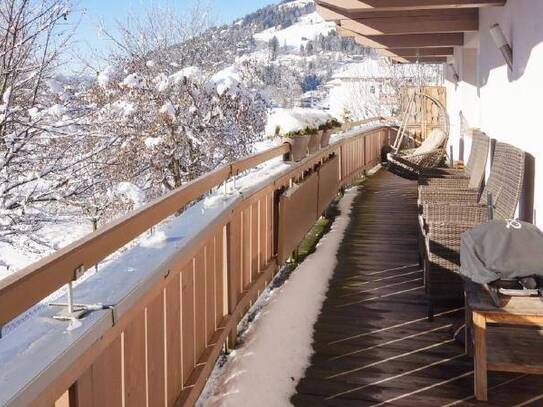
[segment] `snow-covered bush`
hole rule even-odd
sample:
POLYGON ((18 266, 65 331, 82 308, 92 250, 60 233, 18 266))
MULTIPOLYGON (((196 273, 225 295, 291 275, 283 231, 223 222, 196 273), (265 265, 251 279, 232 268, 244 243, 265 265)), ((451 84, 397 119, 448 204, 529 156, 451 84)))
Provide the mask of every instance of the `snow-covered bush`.
POLYGON ((136 78, 135 72, 116 84, 110 84, 107 90, 97 87, 90 94, 97 105, 96 121, 103 133, 114 133, 123 140, 118 147, 118 154, 123 163, 124 178, 139 183, 141 187, 148 189, 151 196, 157 196, 213 169, 220 164, 249 153, 251 145, 256 141, 264 125, 266 106, 264 98, 257 92, 251 91, 243 86, 236 70, 231 68, 208 77, 194 66, 175 71, 169 66, 163 66, 157 61, 151 69, 146 67, 137 72, 138 86, 126 86, 127 78, 136 78))

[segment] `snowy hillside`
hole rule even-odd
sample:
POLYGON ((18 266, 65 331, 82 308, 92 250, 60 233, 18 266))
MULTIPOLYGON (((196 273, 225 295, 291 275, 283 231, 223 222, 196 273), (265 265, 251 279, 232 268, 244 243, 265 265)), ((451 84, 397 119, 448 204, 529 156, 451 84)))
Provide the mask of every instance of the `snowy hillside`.
MULTIPOLYGON (((13 106, 6 102, 19 99, 29 91, 15 81, 2 97, 7 114, 2 129, 13 129, 13 133, 5 135, 6 145, 0 145, 0 277, 15 271, 64 246, 92 230, 223 164, 262 148, 267 118, 275 110, 309 107, 325 110, 342 119, 347 108, 351 110, 349 117, 357 119, 373 113, 375 100, 360 93, 350 94, 337 85, 345 75, 361 75, 352 68, 370 63, 372 73, 379 77, 383 66, 368 59, 370 52, 349 39, 339 37, 333 24, 326 22, 317 14, 312 0, 295 0, 264 7, 229 25, 206 28, 204 15, 194 15, 195 21, 182 21, 164 16, 164 27, 127 26, 116 39, 119 48, 112 50, 110 65, 90 75, 68 77, 47 69, 48 77, 32 76, 39 95, 29 105, 13 106), (354 99, 357 105, 364 99, 364 110, 349 107, 354 99), (190 29, 192 34, 174 35, 190 29), (26 139, 19 140, 17 134, 24 134, 26 139)), ((30 65, 16 68, 29 73, 36 67, 30 65)))
POLYGON ((292 47, 299 51, 301 46, 305 46, 311 41, 318 40, 321 35, 326 36, 335 30, 335 24, 323 20, 317 12, 314 12, 303 16, 298 19, 297 23, 284 29, 280 29, 273 27, 256 34, 254 37, 257 41, 270 42, 275 36, 280 46, 285 46, 292 47))

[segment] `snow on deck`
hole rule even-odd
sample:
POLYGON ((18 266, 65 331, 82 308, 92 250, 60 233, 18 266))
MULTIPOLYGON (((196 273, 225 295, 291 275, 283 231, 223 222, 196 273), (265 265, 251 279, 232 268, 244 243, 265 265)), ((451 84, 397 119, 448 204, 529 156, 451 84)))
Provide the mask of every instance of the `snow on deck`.
POLYGON ((328 283, 337 262, 336 255, 349 221, 352 202, 357 192, 353 189, 348 191, 340 202, 340 215, 336 217, 331 229, 320 241, 315 252, 309 256, 294 271, 290 278, 279 288, 268 292, 253 306, 259 310, 255 321, 241 338, 243 345, 229 355, 225 364, 216 368, 197 405, 202 406, 255 406, 266 400, 266 406, 280 406, 289 405, 289 399, 295 392, 296 385, 309 365, 312 349, 313 328, 321 309, 328 287, 328 283))

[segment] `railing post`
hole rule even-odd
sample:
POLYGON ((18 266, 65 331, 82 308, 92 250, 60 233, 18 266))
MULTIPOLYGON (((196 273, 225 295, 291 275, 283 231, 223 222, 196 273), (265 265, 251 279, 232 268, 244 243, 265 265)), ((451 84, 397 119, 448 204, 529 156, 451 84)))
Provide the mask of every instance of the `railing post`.
POLYGON ((535 159, 532 154, 526 153, 525 157, 525 168, 522 191, 519 206, 519 219, 525 222, 534 223, 534 201, 535 179, 535 159))
POLYGON ((228 336, 226 348, 228 352, 235 348, 237 337, 237 316, 233 314, 238 302, 241 291, 240 266, 241 262, 240 221, 240 212, 235 212, 230 221, 226 226, 227 262, 226 270, 227 278, 228 312, 234 323, 228 336))

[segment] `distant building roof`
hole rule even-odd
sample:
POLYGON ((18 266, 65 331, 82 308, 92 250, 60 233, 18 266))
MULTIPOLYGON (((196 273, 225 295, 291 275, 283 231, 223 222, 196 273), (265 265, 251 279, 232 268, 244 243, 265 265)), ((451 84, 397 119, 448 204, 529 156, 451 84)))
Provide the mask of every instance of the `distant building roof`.
POLYGON ((368 58, 361 62, 347 64, 343 69, 333 75, 333 79, 337 79, 341 80, 348 79, 384 79, 392 77, 391 66, 382 58, 377 59, 375 58, 368 58))

